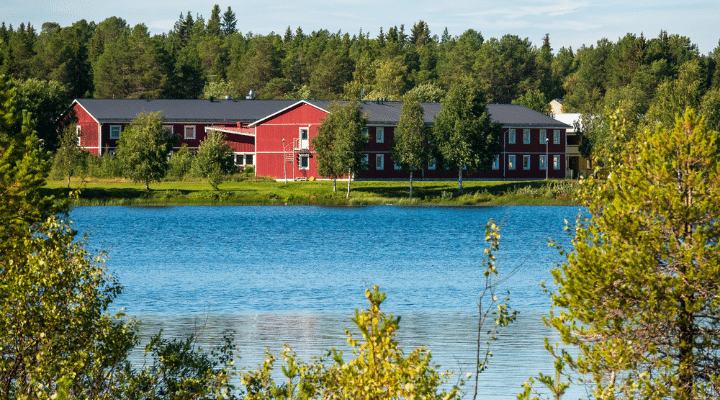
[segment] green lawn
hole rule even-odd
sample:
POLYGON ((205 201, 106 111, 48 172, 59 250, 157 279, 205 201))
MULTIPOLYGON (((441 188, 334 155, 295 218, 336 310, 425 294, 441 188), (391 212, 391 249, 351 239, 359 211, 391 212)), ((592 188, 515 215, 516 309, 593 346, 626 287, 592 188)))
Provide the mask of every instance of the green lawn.
MULTIPOLYGON (((252 181, 224 182, 219 185, 219 190, 214 190, 204 181, 168 181, 149 185, 151 190, 146 191, 143 184, 121 179, 87 179, 71 181, 71 190, 79 190, 78 195, 70 201, 72 205, 267 205, 399 205, 569 205, 574 204, 573 195, 577 188, 577 182, 556 180, 544 181, 464 181, 462 194, 457 194, 457 181, 414 181, 413 199, 408 198, 409 183, 405 181, 357 181, 352 183, 350 198, 345 198, 346 182, 338 181, 338 192, 332 193, 332 181, 298 182, 252 181)), ((44 190, 58 198, 67 198, 69 191, 64 180, 49 180, 44 190)))

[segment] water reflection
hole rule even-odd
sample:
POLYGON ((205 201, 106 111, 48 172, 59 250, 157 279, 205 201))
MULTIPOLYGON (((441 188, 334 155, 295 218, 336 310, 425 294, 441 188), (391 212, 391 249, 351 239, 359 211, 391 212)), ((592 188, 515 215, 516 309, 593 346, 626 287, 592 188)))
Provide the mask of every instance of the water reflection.
MULTIPOLYGON (((513 307, 522 311, 517 322, 501 332, 488 370, 481 375, 481 393, 484 398, 513 399, 528 376, 552 372, 552 360, 543 348, 543 337, 554 334, 544 327, 539 317, 548 310, 549 300, 538 285, 541 281, 552 282, 549 270, 562 258, 546 245, 549 237, 568 245, 563 220, 573 220, 578 207, 504 207, 482 208, 381 207, 343 208, 299 207, 175 207, 163 208, 91 207, 74 209, 71 216, 80 232, 90 232, 90 248, 109 249, 108 269, 118 276, 126 291, 113 304, 143 322, 141 333, 145 339, 162 328, 167 338, 200 333, 200 345, 211 348, 226 331, 233 331, 242 358, 237 364, 242 368, 254 368, 262 361, 266 347, 278 354, 286 342, 305 360, 321 355, 323 350, 333 347, 346 350, 346 358, 350 357, 344 330, 353 326, 350 319, 356 307, 365 307, 364 289, 376 283, 389 295, 383 310, 402 317, 399 338, 406 351, 421 344, 429 347, 436 363, 459 374, 472 371, 476 332, 476 300, 483 280, 479 267, 484 251, 484 225, 490 217, 500 223, 502 235, 497 265, 502 273, 517 271, 503 283, 501 290, 510 292, 513 307)), ((132 356, 142 363, 142 348, 132 356)))

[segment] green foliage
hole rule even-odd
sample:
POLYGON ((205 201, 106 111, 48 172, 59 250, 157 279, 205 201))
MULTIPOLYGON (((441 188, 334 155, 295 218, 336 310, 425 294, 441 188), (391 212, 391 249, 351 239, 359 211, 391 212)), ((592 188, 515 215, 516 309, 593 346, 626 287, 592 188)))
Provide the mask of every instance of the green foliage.
POLYGON ((50 150, 54 150, 59 147, 56 122, 67 109, 70 105, 68 89, 63 85, 56 81, 47 81, 35 79, 30 79, 22 81, 13 80, 9 83, 17 88, 17 96, 16 100, 18 109, 27 111, 31 113, 33 117, 33 123, 37 132, 38 137, 46 149, 50 150))
POLYGON ((192 171, 193 175, 209 179, 208 182, 216 191, 219 184, 225 176, 237 170, 233 162, 233 154, 232 150, 225 140, 225 136, 220 132, 212 130, 208 133, 205 139, 201 143, 192 164, 192 171))
POLYGON ((102 264, 103 256, 92 257, 86 250, 83 242, 77 242, 68 222, 54 215, 67 211, 65 207, 40 193, 49 169, 49 161, 40 148, 26 112, 19 132, 3 130, 16 118, 12 92, 0 80, 0 94, 7 102, 0 107, 0 121, 8 122, 0 133, 0 252, 0 330, 0 390, 7 399, 49 399, 55 394, 73 393, 77 398, 101 398, 113 379, 111 371, 133 345, 135 339, 130 326, 106 314, 109 305, 120 290, 119 284, 104 274, 102 264))
POLYGON ((167 175, 174 178, 181 179, 185 178, 190 172, 194 158, 194 154, 188 148, 187 144, 183 143, 178 151, 173 154, 168 162, 168 170, 167 175))
POLYGON ((149 354, 153 363, 135 369, 127 362, 117 374, 117 385, 110 391, 113 398, 131 400, 160 399, 234 400, 239 398, 234 386, 230 383, 230 376, 234 370, 234 347, 231 334, 224 335, 224 344, 217 349, 208 352, 196 347, 194 335, 183 339, 163 340, 161 332, 153 336, 145 348, 146 361, 149 354))
POLYGON ((368 310, 356 311, 353 320, 361 334, 357 338, 347 330, 348 342, 353 348, 354 358, 348 362, 343 361, 342 352, 332 349, 326 353, 330 359, 320 358, 311 364, 302 363, 289 348, 284 347, 282 372, 288 383, 278 383, 270 375, 275 366, 275 357, 269 354, 259 369, 241 374, 241 382, 245 385, 248 399, 290 399, 294 398, 317 399, 417 399, 460 399, 459 386, 453 386, 449 392, 439 391, 441 385, 448 382, 451 374, 438 372, 432 364, 430 352, 423 348, 417 348, 406 355, 399 346, 396 337, 400 319, 382 312, 380 306, 386 297, 376 285, 372 290, 367 289, 365 295, 371 305, 368 310))
POLYGON ((67 187, 70 188, 70 179, 72 175, 83 167, 84 162, 87 158, 87 152, 80 148, 78 143, 79 138, 74 124, 64 128, 63 132, 60 138, 60 147, 55 154, 54 165, 55 169, 62 172, 67 178, 67 187))
POLYGON ((552 272, 559 289, 552 296, 553 307, 561 311, 550 315, 549 322, 559 332, 563 342, 578 347, 571 369, 590 377, 595 386, 594 398, 669 398, 680 399, 717 398, 720 394, 720 344, 717 333, 720 327, 720 257, 718 221, 720 214, 720 164, 718 158, 720 134, 707 128, 704 120, 689 109, 669 128, 661 124, 641 132, 625 146, 606 181, 588 180, 581 195, 591 216, 577 218, 574 235, 574 251, 567 254, 567 261, 552 272))
POLYGON ((162 127, 163 119, 161 113, 147 113, 143 112, 137 116, 121 135, 116 151, 119 160, 123 167, 124 176, 136 182, 144 182, 147 190, 150 182, 159 182, 166 174, 168 163, 168 154, 172 148, 173 137, 169 135, 168 131, 162 127))
POLYGON ((67 222, 51 217, 29 231, 21 238, 15 238, 10 249, 3 240, 4 253, 0 265, 0 274, 3 278, 0 288, 0 306, 4 312, 0 314, 0 346, 3 350, 3 356, 0 360, 0 378, 3 393, 10 399, 49 399, 54 392, 61 391, 66 381, 75 398, 104 398, 106 392, 114 383, 113 369, 123 361, 137 341, 131 323, 122 322, 120 314, 113 316, 107 314, 108 307, 121 290, 117 282, 104 273, 103 256, 90 256, 82 242, 74 242, 74 233, 67 222))
POLYGON ((394 140, 392 148, 392 158, 394 162, 402 166, 404 170, 409 170, 410 174, 410 188, 409 197, 412 197, 412 184, 413 172, 417 170, 423 170, 428 162, 429 153, 427 142, 431 129, 424 123, 424 112, 422 107, 415 98, 411 97, 407 98, 403 106, 398 125, 394 132, 394 140))
POLYGON ((404 101, 408 101, 408 99, 414 97, 419 102, 439 102, 442 100, 446 93, 440 86, 430 83, 425 83, 427 84, 422 84, 415 87, 406 93, 404 97, 404 101))
POLYGON ((485 257, 482 262, 484 281, 483 289, 479 296, 478 303, 478 317, 475 383, 473 400, 477 395, 479 376, 487 367, 492 353, 490 349, 492 341, 498 340, 497 334, 500 327, 505 327, 516 320, 518 311, 511 311, 509 304, 509 296, 505 297, 502 301, 498 301, 497 290, 500 283, 498 270, 496 266, 496 254, 499 249, 500 231, 496 223, 491 219, 485 226, 485 241, 489 244, 485 251, 485 257), (482 344, 481 335, 485 329, 488 334, 483 357, 481 351, 482 344), (485 328, 490 317, 494 319, 492 327, 485 328))
MULTIPOLYGON (((323 120, 317 135, 312 140, 313 150, 317 153, 318 171, 320 175, 336 179, 345 174, 350 177, 366 168, 363 152, 368 142, 368 138, 363 133, 367 125, 367 118, 362 115, 362 110, 358 102, 349 102, 342 105, 334 102, 331 106, 330 111, 323 120)), ((350 193, 350 180, 349 178, 346 198, 350 193)))
POLYGON ((546 99, 544 94, 538 89, 534 89, 526 92, 522 95, 512 101, 512 104, 517 104, 522 105, 528 108, 547 115, 550 111, 549 101, 546 99))
POLYGON ((484 94, 476 82, 466 79, 459 85, 452 87, 442 103, 442 109, 434 120, 432 143, 439 165, 459 171, 458 189, 462 192, 462 167, 475 171, 482 171, 490 168, 493 160, 501 150, 501 127, 491 122, 486 106, 484 94))

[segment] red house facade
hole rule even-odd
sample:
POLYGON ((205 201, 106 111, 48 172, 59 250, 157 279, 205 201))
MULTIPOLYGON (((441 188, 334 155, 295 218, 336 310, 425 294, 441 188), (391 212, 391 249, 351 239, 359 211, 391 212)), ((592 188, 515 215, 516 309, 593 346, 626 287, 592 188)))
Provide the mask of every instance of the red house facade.
MULTIPOLYGON (((331 105, 331 101, 237 100, 137 100, 77 99, 73 103, 66 119, 77 122, 80 145, 95 155, 114 151, 122 131, 141 112, 162 112, 165 127, 180 138, 175 151, 184 143, 191 149, 197 149, 211 129, 223 132, 235 153, 235 163, 240 167, 254 164, 257 175, 283 179, 318 179, 316 155, 313 151, 311 143, 331 105)), ((503 126, 503 148, 490 170, 479 172, 463 171, 463 179, 526 179, 565 178, 566 162, 566 143, 565 132, 570 126, 519 105, 489 104, 488 109, 491 119, 503 126)), ((401 102, 362 102, 362 107, 368 119, 366 156, 368 168, 357 175, 355 179, 408 179, 409 173, 401 169, 392 162, 391 149, 402 106, 401 102)), ((433 161, 429 159, 428 166, 421 172, 416 172, 416 178, 433 179, 456 179, 459 172, 436 169, 433 161)), ((431 125, 440 109, 440 103, 423 103, 426 124, 431 125)))

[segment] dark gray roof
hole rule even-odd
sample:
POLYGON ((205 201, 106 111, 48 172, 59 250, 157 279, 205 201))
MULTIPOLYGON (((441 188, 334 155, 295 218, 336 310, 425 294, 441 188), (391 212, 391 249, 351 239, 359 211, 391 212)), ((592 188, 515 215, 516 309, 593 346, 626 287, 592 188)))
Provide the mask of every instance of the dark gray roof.
MULTIPOLYGON (((383 101, 384 102, 366 101, 361 101, 360 103, 368 119, 368 123, 372 125, 396 125, 399 120, 402 109, 403 102, 383 101)), ((422 103, 425 111, 424 118, 426 123, 431 124, 440 109, 440 103, 422 103)), ((307 102, 320 108, 328 111, 333 101, 323 100, 308 100, 307 102)))
POLYGON ((76 101, 101 123, 114 122, 130 122, 139 114, 143 112, 156 112, 161 111, 166 120, 180 123, 187 122, 213 122, 218 123, 253 122, 298 102, 294 100, 213 100, 171 100, 161 99, 157 100, 115 99, 77 99, 76 101))
MULTIPOLYGON (((122 122, 129 122, 142 112, 162 112, 166 120, 179 123, 190 122, 226 123, 243 122, 252 123, 277 113, 297 103, 296 100, 146 100, 116 99, 77 99, 76 101, 101 123, 122 122)), ((508 127, 527 127, 568 128, 572 127, 548 116, 519 105, 497 104, 488 104, 488 110, 492 121, 508 127)), ((402 109, 403 102, 385 102, 363 101, 361 104, 370 124, 375 125, 397 125, 402 109)), ((431 125, 441 108, 441 103, 421 103, 425 112, 425 122, 431 125)), ((327 111, 333 102, 326 100, 306 100, 307 103, 327 111)))
POLYGON ((488 104, 487 107, 492 121, 507 127, 531 127, 554 128, 572 128, 571 126, 556 120, 546 115, 520 105, 508 104, 488 104))

